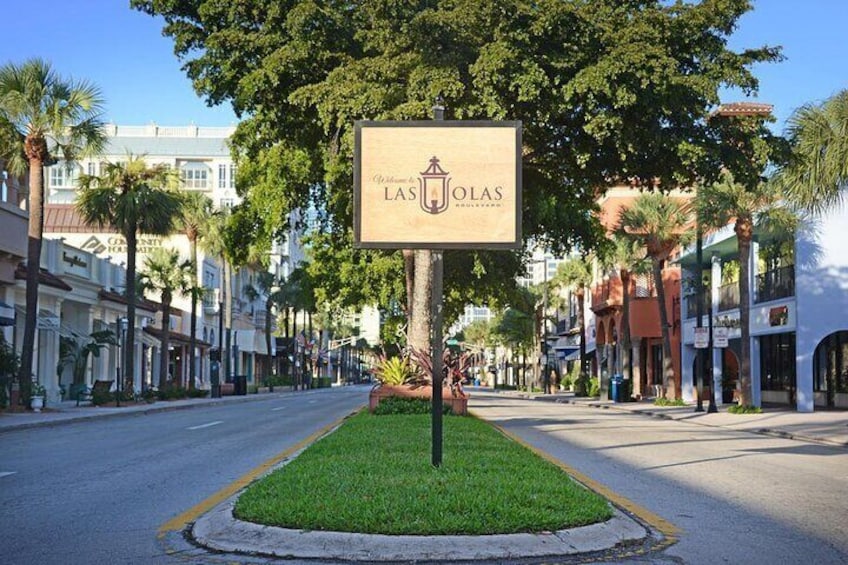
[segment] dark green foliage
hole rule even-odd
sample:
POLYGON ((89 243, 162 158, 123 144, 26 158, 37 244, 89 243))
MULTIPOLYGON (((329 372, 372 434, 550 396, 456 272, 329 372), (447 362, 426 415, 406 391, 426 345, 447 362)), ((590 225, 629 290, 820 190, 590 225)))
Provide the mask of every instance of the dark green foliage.
POLYGON ((192 388, 187 391, 188 397, 191 398, 205 398, 209 396, 209 391, 204 389, 192 388))
MULTIPOLYGON (((383 399, 382 398, 372 414, 379 415, 423 414, 430 414, 432 411, 432 404, 429 399, 419 398, 404 398, 391 396, 383 399)), ((442 413, 449 416, 452 412, 449 403, 442 406, 442 413)))
MULTIPOLYGON (((723 138, 707 120, 723 87, 738 87, 747 92, 756 90, 757 81, 750 70, 755 63, 779 60, 779 50, 767 47, 737 52, 727 49, 727 40, 740 17, 752 7, 748 0, 689 2, 594 0, 395 2, 316 3, 311 1, 229 0, 131 0, 133 8, 165 18, 164 34, 174 39, 176 52, 197 92, 212 104, 229 102, 242 120, 233 139, 239 166, 238 190, 245 198, 236 222, 240 236, 264 242, 286 227, 287 211, 313 206, 315 223, 328 235, 314 242, 315 254, 329 254, 334 269, 315 274, 318 286, 347 306, 369 300, 387 308, 404 302, 403 274, 397 252, 351 251, 354 120, 429 120, 437 95, 445 99, 448 119, 508 119, 523 121, 523 222, 525 239, 558 253, 574 246, 590 250, 604 237, 593 211, 599 191, 613 182, 631 182, 651 187, 658 178, 666 189, 716 172, 723 138), (356 289, 339 297, 337 288, 356 289)), ((445 255, 446 319, 451 319, 453 305, 501 299, 512 290, 514 254, 450 252, 445 255)))
POLYGON ((161 400, 175 400, 187 398, 188 394, 187 390, 181 387, 177 386, 167 386, 158 391, 158 398, 161 400))
POLYGON ((663 397, 659 397, 654 400, 654 405, 659 406, 686 406, 686 402, 679 398, 672 400, 667 398, 663 397))
POLYGON ((115 401, 115 395, 111 392, 107 390, 99 388, 93 388, 91 396, 91 401, 93 405, 97 406, 106 404, 115 401))

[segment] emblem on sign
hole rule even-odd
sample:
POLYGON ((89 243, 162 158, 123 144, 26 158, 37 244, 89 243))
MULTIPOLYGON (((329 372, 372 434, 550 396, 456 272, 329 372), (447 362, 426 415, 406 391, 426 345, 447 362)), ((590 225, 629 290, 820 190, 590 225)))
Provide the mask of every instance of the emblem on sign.
POLYGON ((447 210, 449 205, 449 186, 450 180, 447 173, 439 166, 439 159, 435 156, 430 159, 430 165, 424 172, 420 173, 419 183, 420 189, 420 198, 419 202, 422 209, 426 212, 432 214, 438 214, 447 210))

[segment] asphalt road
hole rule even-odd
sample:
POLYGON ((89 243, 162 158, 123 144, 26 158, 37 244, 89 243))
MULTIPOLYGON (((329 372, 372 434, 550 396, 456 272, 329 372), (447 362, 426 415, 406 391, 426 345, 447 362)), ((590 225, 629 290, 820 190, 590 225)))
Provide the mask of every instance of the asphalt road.
MULTIPOLYGON (((367 386, 270 395, 253 401, 0 433, 0 564, 83 564, 268 563, 263 558, 205 554, 175 534, 159 540, 157 533, 165 524, 366 402, 367 386)), ((629 504, 680 529, 672 546, 618 563, 666 563, 823 564, 848 562, 845 516, 848 511, 848 449, 838 448, 609 410, 529 400, 474 391, 470 405, 472 411, 558 459, 609 492, 616 502, 629 504)))
POLYGON ((368 387, 358 386, 269 395, 261 400, 91 421, 10 432, 0 435, 0 564, 32 565, 185 563, 176 556, 167 555, 156 534, 161 526, 253 469, 366 403, 368 387))
POLYGON ((710 564, 717 563, 750 564, 848 564, 848 449, 827 446, 676 421, 670 421, 616 411, 476 393, 469 404, 472 411, 562 461, 612 491, 679 528, 679 542, 662 551, 633 562, 710 564))

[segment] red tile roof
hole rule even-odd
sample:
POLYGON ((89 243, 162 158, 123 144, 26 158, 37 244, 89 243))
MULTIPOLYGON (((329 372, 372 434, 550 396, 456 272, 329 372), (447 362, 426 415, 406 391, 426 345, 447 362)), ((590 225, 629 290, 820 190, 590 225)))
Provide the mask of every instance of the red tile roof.
MULTIPOLYGON (((73 288, 60 278, 41 267, 39 274, 39 284, 49 286, 66 291, 71 291, 73 288)), ((15 278, 19 280, 26 280, 27 270, 26 266, 23 264, 19 264, 15 272, 15 278)))
POLYGON ((44 218, 44 231, 50 233, 115 233, 115 230, 107 226, 101 227, 97 225, 87 225, 76 210, 74 205, 70 204, 46 204, 44 218))

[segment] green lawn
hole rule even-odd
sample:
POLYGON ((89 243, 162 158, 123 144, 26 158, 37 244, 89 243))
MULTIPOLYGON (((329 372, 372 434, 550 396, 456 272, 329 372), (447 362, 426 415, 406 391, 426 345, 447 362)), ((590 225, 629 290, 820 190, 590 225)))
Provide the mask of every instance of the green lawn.
POLYGON ((320 440, 285 466, 247 488, 235 506, 236 518, 253 522, 299 529, 390 534, 485 534, 548 531, 599 522, 611 517, 612 511, 606 500, 572 481, 561 469, 507 438, 486 423, 472 417, 444 417, 443 465, 439 468, 431 467, 430 417, 426 415, 376 416, 363 412, 348 419, 338 430, 320 440))

